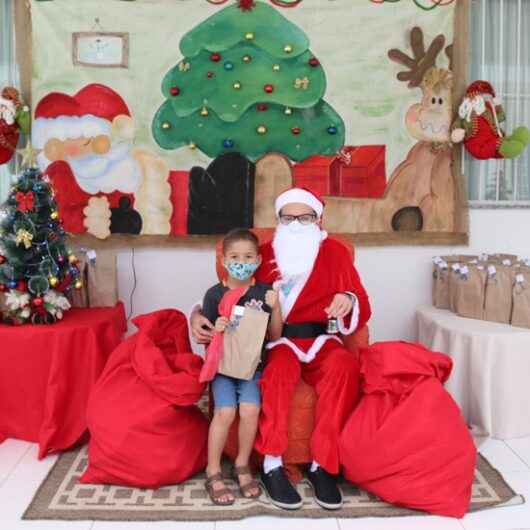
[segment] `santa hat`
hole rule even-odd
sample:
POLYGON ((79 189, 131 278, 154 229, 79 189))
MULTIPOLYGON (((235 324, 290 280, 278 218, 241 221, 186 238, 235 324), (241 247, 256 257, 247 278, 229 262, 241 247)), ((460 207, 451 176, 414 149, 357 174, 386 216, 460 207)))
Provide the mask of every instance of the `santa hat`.
POLYGON ((495 91, 490 83, 486 81, 482 80, 477 80, 470 84, 466 90, 466 96, 472 98, 477 95, 482 95, 487 94, 494 98, 496 97, 495 91))
POLYGON ((107 86, 96 84, 91 84, 86 86, 73 96, 58 92, 48 93, 38 104, 35 110, 35 118, 32 129, 32 143, 37 148, 42 149, 47 141, 53 138, 63 140, 84 137, 90 138, 99 135, 110 135, 112 122, 117 116, 122 115, 130 116, 130 112, 121 96, 107 86))
POLYGON ((288 204, 297 203, 304 204, 314 209, 319 219, 322 215, 325 204, 323 200, 314 192, 306 188, 291 188, 278 196, 275 203, 275 212, 278 217, 282 208, 288 204))

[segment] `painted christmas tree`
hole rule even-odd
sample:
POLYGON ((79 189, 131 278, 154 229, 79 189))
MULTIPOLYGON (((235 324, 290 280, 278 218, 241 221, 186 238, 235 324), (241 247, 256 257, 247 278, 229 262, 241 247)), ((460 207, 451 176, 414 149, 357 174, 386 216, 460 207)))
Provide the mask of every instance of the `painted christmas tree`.
POLYGON ((163 149, 174 149, 185 145, 198 148, 212 158, 229 151, 238 151, 253 160, 268 152, 281 152, 293 160, 299 161, 316 154, 334 154, 343 146, 345 133, 343 120, 323 98, 326 88, 325 73, 318 59, 309 51, 309 41, 304 32, 286 19, 274 8, 262 2, 239 0, 239 3, 226 8, 206 20, 183 37, 179 46, 184 59, 166 74, 161 87, 166 100, 157 112, 152 125, 154 138, 163 149))
POLYGON ((71 307, 65 295, 71 288, 82 288, 76 257, 67 250, 65 243, 65 232, 61 224, 50 184, 46 182, 38 168, 26 168, 13 187, 0 213, 0 291, 4 292, 7 309, 4 315, 4 320, 13 324, 22 324, 28 322, 36 324, 52 323, 63 317, 63 313, 71 307))

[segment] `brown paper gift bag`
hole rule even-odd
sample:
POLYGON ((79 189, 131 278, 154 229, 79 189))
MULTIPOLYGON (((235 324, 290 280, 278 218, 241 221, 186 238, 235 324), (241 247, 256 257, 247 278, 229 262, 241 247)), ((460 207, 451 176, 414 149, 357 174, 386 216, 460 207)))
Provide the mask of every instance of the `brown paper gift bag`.
POLYGON ((464 265, 460 270, 460 274, 457 281, 458 283, 456 291, 456 299, 455 303, 456 311, 459 316, 476 319, 483 319, 485 297, 486 281, 487 272, 483 266, 464 265))
POLYGON ((520 271, 516 273, 513 291, 513 304, 511 324, 518 327, 530 328, 530 267, 521 267, 520 271))
POLYGON ((218 369, 218 373, 239 379, 251 380, 260 361, 269 319, 269 314, 263 311, 248 307, 234 306, 232 313, 231 323, 224 332, 223 343, 224 352, 218 369))
POLYGON ((513 268, 508 266, 490 264, 487 268, 487 277, 484 316, 484 320, 501 323, 509 324, 512 311, 512 302, 514 273, 513 268))
POLYGON ((448 275, 448 288, 449 298, 448 303, 450 311, 455 312, 456 310, 456 299, 460 269, 463 265, 460 263, 453 263, 449 266, 448 275))
POLYGON ((449 272, 448 263, 441 258, 435 258, 433 265, 432 301, 433 305, 434 306, 440 309, 449 309, 449 291, 448 280, 449 272))
POLYGON ((117 276, 117 260, 115 251, 108 249, 97 249, 95 259, 88 260, 88 299, 90 307, 110 307, 115 305, 118 301, 117 276))
POLYGON ((489 261, 498 263, 503 264, 503 262, 505 262, 509 261, 511 263, 505 263, 506 266, 512 265, 518 261, 518 257, 517 255, 509 254, 497 253, 489 256, 489 261))

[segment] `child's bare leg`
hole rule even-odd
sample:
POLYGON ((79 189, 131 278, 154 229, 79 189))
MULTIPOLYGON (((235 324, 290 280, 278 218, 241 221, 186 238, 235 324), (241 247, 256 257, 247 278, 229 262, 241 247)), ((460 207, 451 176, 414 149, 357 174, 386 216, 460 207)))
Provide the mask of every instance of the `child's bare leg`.
MULTIPOLYGON (((221 472, 221 459, 223 450, 225 446, 230 427, 235 417, 236 408, 232 407, 223 407, 215 409, 210 426, 208 440, 208 456, 207 477, 221 472)), ((212 484, 214 491, 219 491, 225 487, 222 481, 217 481, 212 484)), ((233 494, 226 494, 218 499, 222 502, 228 502, 234 499, 233 494)))
MULTIPOLYGON (((239 451, 235 463, 236 466, 247 466, 249 462, 249 458, 254 444, 257 430, 260 407, 254 404, 248 403, 241 403, 239 407, 239 414, 240 418, 239 427, 239 451)), ((253 477, 249 474, 244 474, 239 477, 240 486, 244 486, 252 481, 253 477)), ((255 495, 259 492, 258 488, 248 490, 249 495, 255 495)))

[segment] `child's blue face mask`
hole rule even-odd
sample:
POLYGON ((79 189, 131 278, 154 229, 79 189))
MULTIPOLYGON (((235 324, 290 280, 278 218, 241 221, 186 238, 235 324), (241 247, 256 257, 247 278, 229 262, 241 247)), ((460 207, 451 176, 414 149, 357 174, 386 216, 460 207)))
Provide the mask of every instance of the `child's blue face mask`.
POLYGON ((245 263, 233 261, 223 264, 232 278, 240 281, 244 281, 248 279, 253 276, 259 265, 259 263, 245 263))

